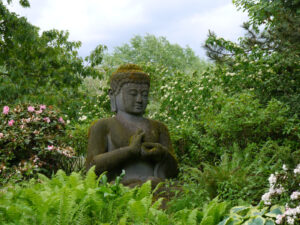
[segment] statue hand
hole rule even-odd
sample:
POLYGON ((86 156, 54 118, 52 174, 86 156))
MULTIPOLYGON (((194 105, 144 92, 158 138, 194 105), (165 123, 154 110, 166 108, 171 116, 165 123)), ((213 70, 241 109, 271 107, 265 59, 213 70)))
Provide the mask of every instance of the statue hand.
POLYGON ((141 147, 141 154, 142 158, 147 159, 153 159, 157 161, 159 161, 163 159, 166 155, 168 152, 168 151, 167 147, 164 146, 159 143, 145 142, 144 142, 141 147))
POLYGON ((131 136, 130 140, 129 147, 131 147, 131 152, 137 155, 140 153, 141 149, 142 142, 142 138, 143 138, 145 134, 143 130, 139 129, 135 134, 131 136))

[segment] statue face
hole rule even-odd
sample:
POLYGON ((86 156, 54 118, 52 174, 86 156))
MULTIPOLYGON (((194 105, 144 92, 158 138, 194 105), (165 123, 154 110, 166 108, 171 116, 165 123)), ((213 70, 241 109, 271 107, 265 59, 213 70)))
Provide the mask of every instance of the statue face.
POLYGON ((123 85, 120 91, 116 97, 116 102, 117 110, 125 112, 129 114, 139 115, 143 115, 147 106, 148 102, 148 98, 149 86, 146 84, 127 83, 123 85))

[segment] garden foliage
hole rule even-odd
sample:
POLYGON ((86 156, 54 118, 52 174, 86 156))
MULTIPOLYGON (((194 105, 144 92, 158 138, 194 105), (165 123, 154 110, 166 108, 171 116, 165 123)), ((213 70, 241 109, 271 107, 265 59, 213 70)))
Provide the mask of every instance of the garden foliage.
POLYGON ((267 103, 270 99, 275 98, 290 106, 290 115, 297 114, 299 117, 300 108, 299 99, 300 75, 299 77, 300 45, 299 29, 300 25, 299 12, 300 4, 298 0, 283 1, 281 0, 268 1, 242 0, 233 0, 234 3, 240 10, 247 11, 250 18, 249 22, 243 25, 247 32, 245 37, 240 38, 238 43, 234 43, 223 38, 218 37, 211 32, 205 44, 208 56, 217 63, 217 76, 225 90, 229 92, 239 92, 246 89, 252 89, 255 93, 258 99, 263 103, 267 103))
MULTIPOLYGON (((78 56, 78 49, 82 43, 69 41, 69 36, 68 32, 60 31, 55 29, 47 31, 39 32, 39 28, 29 23, 27 19, 9 11, 3 1, 0 1, 0 79, 1 86, 0 87, 1 104, 6 105, 12 102, 33 102, 47 104, 54 104, 66 111, 68 107, 74 111, 79 106, 70 99, 78 101, 83 97, 77 90, 84 77, 91 76, 95 78, 101 75, 93 65, 85 65, 83 59, 78 56)), ((19 1, 22 6, 28 7, 30 3, 26 0, 19 1)), ((10 4, 11 0, 6 1, 10 4)), ((70 115, 75 116, 71 112, 70 115)))
POLYGON ((64 158, 69 158, 75 155, 74 150, 63 141, 63 137, 67 135, 65 128, 65 121, 60 115, 58 111, 52 106, 29 104, 21 104, 23 105, 4 106, 0 116, 0 158, 1 162, 0 167, 0 178, 2 182, 11 178, 20 179, 23 177, 31 177, 38 172, 43 173, 49 176, 54 172, 61 168, 64 160, 64 158))
POLYGON ((294 168, 289 168, 284 164, 281 171, 276 171, 275 174, 271 174, 269 178, 269 190, 262 196, 262 200, 265 205, 271 205, 280 204, 285 205, 281 211, 276 217, 276 224, 285 224, 285 222, 289 224, 298 224, 300 221, 300 193, 299 188, 300 176, 300 163, 294 168))
MULTIPOLYGON (((0 147, 0 182, 4 183, 13 177, 19 181, 24 177, 29 178, 38 173, 43 173, 49 176, 63 166, 62 160, 79 154, 84 159, 87 143, 88 128, 96 120, 111 116, 108 92, 110 75, 120 63, 137 63, 151 76, 151 86, 146 116, 163 122, 168 126, 180 167, 180 176, 175 180, 169 181, 170 192, 175 191, 167 204, 167 210, 160 209, 161 200, 153 201, 149 182, 139 188, 129 189, 120 185, 119 180, 114 184, 108 184, 104 174, 97 180, 92 169, 85 177, 73 172, 69 177, 61 170, 51 180, 42 175, 37 179, 15 185, 10 183, 0 189, 0 222, 4 224, 14 223, 25 224, 167 224, 270 224, 279 223, 297 224, 299 201, 300 126, 299 31, 299 0, 285 1, 277 0, 271 1, 237 0, 233 3, 239 8, 249 13, 250 22, 244 24, 247 34, 236 43, 218 37, 211 32, 205 44, 208 55, 215 63, 204 63, 189 47, 185 48, 172 44, 164 38, 151 35, 133 37, 129 43, 118 47, 108 54, 104 45, 99 45, 86 60, 90 63, 85 66, 75 50, 80 46, 80 42, 69 42, 67 33, 54 30, 38 34, 38 29, 10 11, 0 1, 0 46, 0 92, 1 96, 0 147), (179 190, 171 190, 173 185, 179 186, 179 190), (261 200, 268 205, 263 207, 261 200)), ((22 6, 29 6, 28 0, 21 0, 22 6)), ((78 164, 83 166, 84 160, 78 164)))
POLYGON ((160 208, 162 198, 154 202, 152 200, 153 196, 150 182, 145 183, 139 188, 130 189, 120 184, 120 176, 114 184, 109 184, 105 175, 103 174, 98 178, 91 168, 84 179, 80 174, 75 172, 68 176, 60 169, 52 179, 40 174, 37 180, 32 179, 28 182, 13 186, 8 186, 0 191, 0 224, 85 224, 167 224, 176 224, 180 225, 191 224, 199 224, 214 225, 221 221, 225 213, 226 207, 226 203, 219 203, 216 199, 212 201, 202 211, 197 208, 180 210, 172 214, 168 214, 160 208))

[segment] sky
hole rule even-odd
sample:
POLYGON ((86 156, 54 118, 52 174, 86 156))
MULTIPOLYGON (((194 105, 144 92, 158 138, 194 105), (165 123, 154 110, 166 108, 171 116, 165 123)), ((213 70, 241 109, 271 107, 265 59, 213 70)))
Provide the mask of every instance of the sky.
POLYGON ((173 44, 178 44, 183 47, 190 46, 201 58, 205 57, 205 51, 202 47, 206 38, 209 30, 213 31, 220 37, 234 41, 236 41, 238 37, 243 36, 244 32, 241 26, 243 22, 247 21, 247 14, 237 10, 230 0, 119 0, 30 0, 31 8, 23 8, 18 4, 18 0, 15 0, 9 7, 10 10, 15 12, 21 16, 25 16, 29 22, 36 26, 40 27, 42 31, 51 29, 55 29, 69 31, 71 41, 81 41, 82 45, 79 51, 79 55, 83 57, 87 56, 99 43, 107 46, 111 53, 115 47, 129 43, 130 39, 136 35, 141 35, 152 34, 158 37, 161 36, 165 37, 173 44))

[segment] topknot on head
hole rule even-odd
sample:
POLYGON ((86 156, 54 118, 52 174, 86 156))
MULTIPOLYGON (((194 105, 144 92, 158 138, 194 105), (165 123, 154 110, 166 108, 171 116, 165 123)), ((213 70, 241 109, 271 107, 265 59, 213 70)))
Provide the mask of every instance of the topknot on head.
POLYGON ((133 64, 124 64, 126 65, 121 65, 111 76, 110 81, 110 85, 113 92, 117 94, 125 83, 133 83, 148 84, 150 87, 150 79, 149 75, 142 70, 142 68, 137 65, 133 64))
POLYGON ((143 72, 142 68, 135 64, 126 64, 119 66, 115 73, 114 74, 119 73, 123 73, 132 72, 130 73, 136 72, 140 72, 144 73, 143 72))

